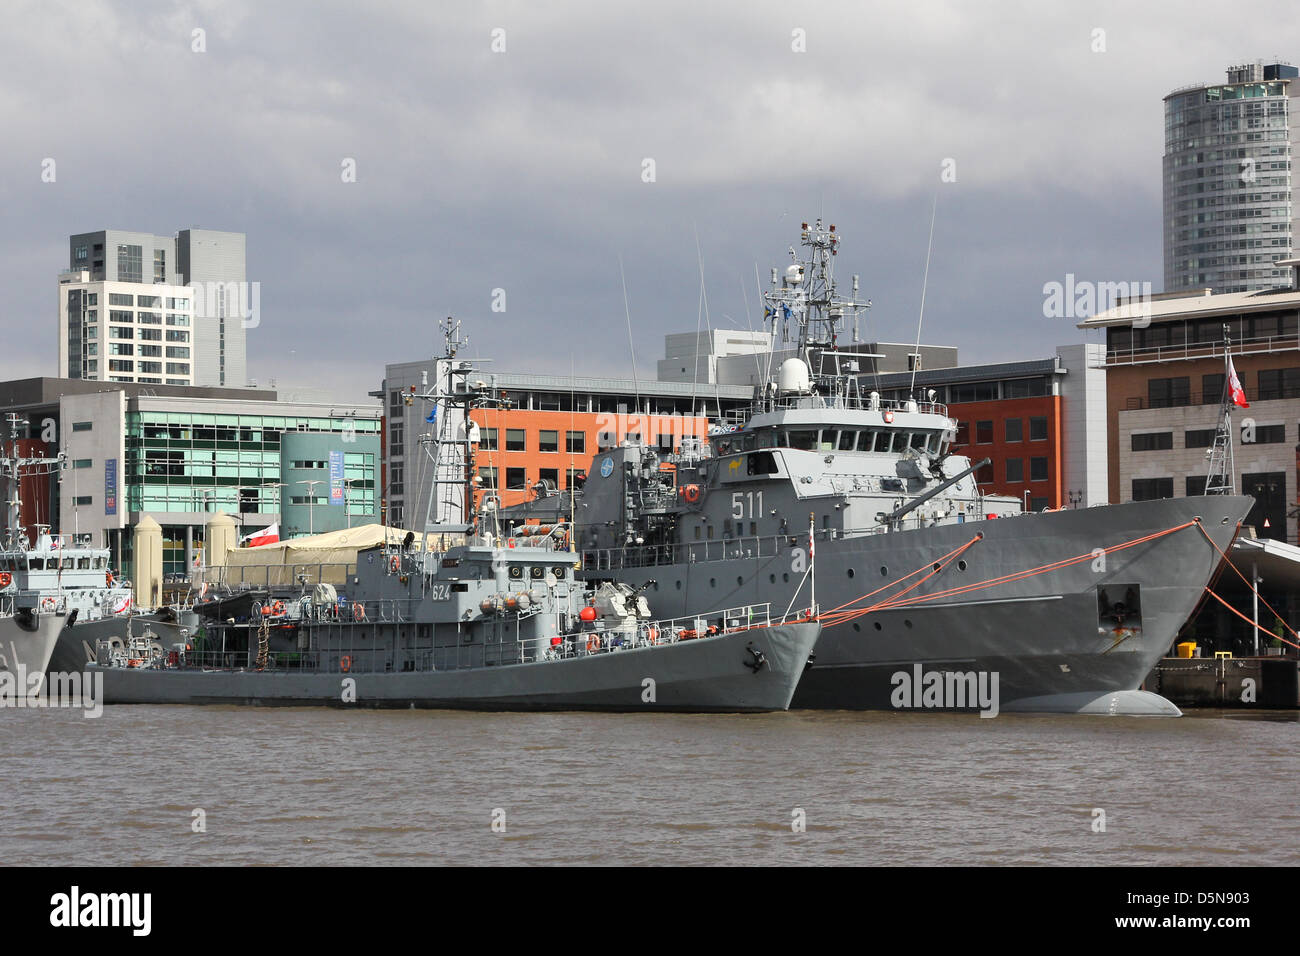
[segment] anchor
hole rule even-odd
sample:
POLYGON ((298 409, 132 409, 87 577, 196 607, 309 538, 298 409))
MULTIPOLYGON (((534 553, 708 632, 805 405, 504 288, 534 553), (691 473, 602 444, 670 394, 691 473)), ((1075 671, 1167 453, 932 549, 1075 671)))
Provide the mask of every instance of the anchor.
POLYGON ((749 668, 756 674, 767 664, 766 658, 762 651, 758 649, 751 642, 747 644, 746 650, 753 656, 753 661, 745 661, 744 665, 749 668))

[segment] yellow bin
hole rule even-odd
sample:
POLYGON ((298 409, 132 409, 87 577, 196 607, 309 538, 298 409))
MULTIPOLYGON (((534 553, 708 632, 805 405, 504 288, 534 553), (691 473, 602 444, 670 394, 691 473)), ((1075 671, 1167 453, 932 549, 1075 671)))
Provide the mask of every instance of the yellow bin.
POLYGON ((1193 658, 1196 646, 1195 642, 1184 642, 1176 645, 1178 658, 1193 658))

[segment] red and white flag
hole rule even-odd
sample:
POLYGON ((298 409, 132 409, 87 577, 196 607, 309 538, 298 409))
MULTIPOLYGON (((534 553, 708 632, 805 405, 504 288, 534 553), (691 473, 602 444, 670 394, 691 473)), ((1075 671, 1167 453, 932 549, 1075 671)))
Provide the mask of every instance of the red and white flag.
POLYGON ((1228 357, 1228 381, 1231 397, 1234 404, 1245 409, 1249 407, 1241 384, 1230 356, 1228 357))
POLYGON ((258 547, 264 545, 276 543, 280 540, 279 537, 278 522, 268 527, 254 532, 243 539, 248 547, 258 547))

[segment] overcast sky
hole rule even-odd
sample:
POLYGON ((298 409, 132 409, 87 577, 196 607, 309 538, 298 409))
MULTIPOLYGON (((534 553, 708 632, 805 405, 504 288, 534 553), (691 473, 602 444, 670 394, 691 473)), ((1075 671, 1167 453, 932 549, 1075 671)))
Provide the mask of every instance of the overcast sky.
POLYGON ((0 322, 0 378, 56 374, 57 273, 67 265, 67 235, 111 227, 170 235, 190 226, 247 233, 248 277, 261 283, 261 326, 248 334, 249 375, 287 391, 311 386, 352 402, 380 384, 384 365, 432 353, 437 320, 449 314, 465 320, 472 350, 504 370, 631 376, 619 265, 623 260, 639 375, 652 378, 667 333, 697 328, 701 250, 712 325, 745 328, 759 320, 754 270, 786 265, 801 220, 823 215, 843 233, 839 273, 860 272, 874 339, 910 342, 916 333, 931 203, 939 199, 922 340, 959 346, 962 363, 1041 357, 1082 337, 1071 320, 1043 318, 1043 283, 1066 278, 1161 283, 1162 96, 1181 85, 1221 80, 1228 65, 1255 60, 1300 62, 1300 22, 1294 1, 1251 3, 1248 15, 1219 3, 674 2, 138 2, 5 0, 0 46, 0 322), (944 160, 954 160, 956 182, 939 181, 944 160), (496 288, 505 289, 505 313, 490 310, 496 288), (42 182, 44 159, 55 159, 55 182, 42 182), (356 182, 343 182, 344 160, 355 160, 356 182), (654 159, 655 182, 643 182, 644 159, 654 159), (504 53, 492 50, 495 29, 504 30, 504 53))

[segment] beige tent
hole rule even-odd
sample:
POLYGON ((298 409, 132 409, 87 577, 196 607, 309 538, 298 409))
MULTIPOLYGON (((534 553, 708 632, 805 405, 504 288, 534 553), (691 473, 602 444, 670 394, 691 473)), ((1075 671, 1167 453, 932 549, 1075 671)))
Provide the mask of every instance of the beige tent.
MULTIPOLYGON (((226 567, 210 567, 203 573, 207 583, 231 586, 294 586, 304 574, 309 584, 323 582, 340 586, 347 583, 347 577, 355 568, 358 552, 384 545, 399 547, 410 533, 404 529, 369 524, 336 531, 291 539, 253 548, 235 548, 226 552, 226 567)), ((461 543, 459 537, 455 541, 430 535, 429 550, 435 550, 444 543, 448 546, 461 543)), ((417 533, 413 545, 419 548, 424 536, 417 533)))

